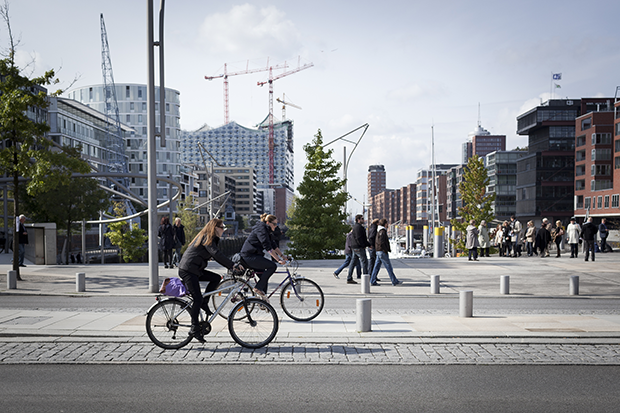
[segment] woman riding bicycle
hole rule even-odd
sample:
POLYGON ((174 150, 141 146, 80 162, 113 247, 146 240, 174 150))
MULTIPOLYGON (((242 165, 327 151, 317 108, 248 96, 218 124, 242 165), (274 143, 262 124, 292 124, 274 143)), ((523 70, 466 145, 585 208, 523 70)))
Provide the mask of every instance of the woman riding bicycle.
POLYGON ((201 293, 199 281, 210 281, 205 290, 205 294, 215 290, 221 279, 220 275, 206 269, 208 261, 212 258, 227 269, 243 270, 242 266, 236 265, 219 251, 218 244, 225 228, 221 219, 211 219, 196 236, 188 247, 179 265, 179 275, 193 299, 193 304, 191 310, 192 325, 189 334, 200 342, 205 342, 199 323, 199 315, 201 307, 207 313, 207 317, 212 314, 208 306, 208 300, 204 300, 201 293))
POLYGON ((243 244, 240 254, 247 266, 258 272, 263 272, 259 276, 259 280, 254 291, 260 298, 266 299, 266 293, 269 279, 276 270, 277 267, 275 263, 265 258, 264 251, 267 251, 279 264, 286 264, 286 259, 273 240, 272 233, 278 224, 277 219, 274 215, 267 214, 263 214, 260 221, 254 226, 250 235, 243 244))

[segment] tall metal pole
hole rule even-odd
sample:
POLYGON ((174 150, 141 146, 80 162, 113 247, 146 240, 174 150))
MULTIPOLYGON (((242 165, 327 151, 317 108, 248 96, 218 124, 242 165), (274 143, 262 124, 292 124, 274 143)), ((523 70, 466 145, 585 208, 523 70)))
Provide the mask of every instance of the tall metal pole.
POLYGON ((149 290, 152 294, 157 292, 159 283, 158 270, 157 216, 157 185, 156 168, 155 105, 155 92, 154 53, 155 41, 154 43, 153 6, 153 0, 147 0, 147 54, 148 58, 147 67, 147 103, 147 137, 148 141, 147 162, 148 213, 148 236, 149 278, 149 290))

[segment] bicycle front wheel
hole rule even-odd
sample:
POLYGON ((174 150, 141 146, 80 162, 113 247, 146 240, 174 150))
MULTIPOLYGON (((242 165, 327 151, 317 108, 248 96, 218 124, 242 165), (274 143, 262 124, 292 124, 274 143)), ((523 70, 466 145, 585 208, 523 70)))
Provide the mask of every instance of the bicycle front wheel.
POLYGON ((324 306, 324 296, 322 290, 314 281, 303 278, 294 278, 283 287, 280 298, 280 303, 283 310, 291 319, 298 321, 310 321, 319 315, 324 306))
POLYGON ((178 349, 188 344, 192 338, 189 334, 191 327, 190 305, 185 301, 175 298, 164 300, 153 306, 147 315, 146 322, 146 328, 148 336, 156 345, 165 349, 178 349))
POLYGON ((231 312, 231 316, 228 319, 228 325, 229 331, 233 339, 239 344, 244 347, 251 348, 259 348, 264 346, 271 342, 277 333, 279 326, 279 322, 277 314, 274 308, 266 302, 257 298, 248 298, 243 301, 238 303, 231 312))

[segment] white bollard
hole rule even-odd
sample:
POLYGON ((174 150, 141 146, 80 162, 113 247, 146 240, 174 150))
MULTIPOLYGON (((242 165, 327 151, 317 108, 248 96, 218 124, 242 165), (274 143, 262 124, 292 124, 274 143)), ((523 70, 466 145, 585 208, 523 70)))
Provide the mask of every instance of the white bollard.
POLYGON ((371 331, 371 299, 356 299, 356 330, 359 332, 366 332, 371 331))
POLYGON ((79 292, 85 292, 86 288, 85 287, 85 273, 76 273, 76 291, 79 292))
POLYGON ((361 293, 364 294, 369 294, 370 292, 370 275, 368 274, 362 274, 361 283, 361 293))
POLYGON ((509 294, 509 281, 510 277, 508 275, 504 275, 500 277, 500 294, 509 294))
POLYGON ((7 289, 17 289, 17 271, 13 270, 11 270, 7 272, 7 289))
POLYGON ((439 294, 440 292, 440 276, 438 275, 431 275, 430 293, 433 294, 439 294))
POLYGON ((473 317, 473 291, 460 291, 459 296, 460 300, 459 301, 460 306, 459 317, 473 317))
POLYGON ((570 279, 569 295, 579 295, 579 276, 571 276, 570 279))

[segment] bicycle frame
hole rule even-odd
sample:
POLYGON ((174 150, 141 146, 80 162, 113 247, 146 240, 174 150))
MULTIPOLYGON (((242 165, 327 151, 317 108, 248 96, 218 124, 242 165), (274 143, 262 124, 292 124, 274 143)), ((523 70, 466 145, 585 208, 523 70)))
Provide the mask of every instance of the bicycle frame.
MULTIPOLYGON (((269 299, 288 281, 290 281, 294 292, 297 297, 300 298, 299 294, 295 285, 292 281, 293 277, 296 273, 291 274, 290 269, 289 271, 290 264, 284 266, 284 270, 276 271, 275 270, 274 274, 286 274, 285 278, 279 284, 267 297, 269 299)), ((257 282, 258 273, 252 269, 247 269, 253 273, 250 278, 254 278, 254 281, 257 282)), ((299 276, 295 278, 304 278, 299 276)))

